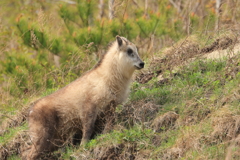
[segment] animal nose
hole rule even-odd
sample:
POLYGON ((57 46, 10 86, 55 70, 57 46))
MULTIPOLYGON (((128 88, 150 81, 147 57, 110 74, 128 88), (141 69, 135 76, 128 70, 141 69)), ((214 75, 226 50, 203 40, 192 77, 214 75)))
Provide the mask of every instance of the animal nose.
POLYGON ((139 64, 141 68, 144 68, 144 64, 146 63, 142 62, 139 64))

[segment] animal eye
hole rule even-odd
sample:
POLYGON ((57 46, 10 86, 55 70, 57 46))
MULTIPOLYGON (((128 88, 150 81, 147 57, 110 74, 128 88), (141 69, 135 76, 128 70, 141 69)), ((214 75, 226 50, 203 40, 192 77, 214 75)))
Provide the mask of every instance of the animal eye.
POLYGON ((133 50, 132 49, 128 49, 127 52, 129 56, 133 56, 133 50))

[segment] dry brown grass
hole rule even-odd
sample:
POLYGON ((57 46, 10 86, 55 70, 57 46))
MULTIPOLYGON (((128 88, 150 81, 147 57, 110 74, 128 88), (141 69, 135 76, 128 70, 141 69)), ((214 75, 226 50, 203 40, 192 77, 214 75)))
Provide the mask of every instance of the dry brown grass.
POLYGON ((153 129, 154 127, 155 132, 166 131, 164 130, 170 129, 174 129, 176 120, 179 118, 179 115, 174 112, 170 111, 171 112, 168 112, 155 118, 152 124, 153 129))
POLYGON ((98 146, 93 149, 89 150, 82 151, 81 153, 77 153, 73 155, 72 156, 77 159, 90 159, 109 160, 118 160, 127 159, 132 160, 136 159, 136 154, 137 156, 136 149, 136 144, 130 143, 121 143, 119 144, 110 144, 102 146, 98 146))
POLYGON ((223 37, 219 39, 216 39, 213 43, 202 48, 201 51, 203 53, 208 53, 212 52, 216 50, 223 50, 227 48, 233 44, 234 43, 234 39, 232 39, 228 37, 223 37))
POLYGON ((212 122, 212 123, 214 130, 211 135, 213 139, 212 140, 213 144, 214 142, 215 141, 222 141, 231 140, 237 137, 240 132, 240 116, 235 114, 229 110, 228 106, 225 106, 222 108, 213 115, 212 122))
POLYGON ((217 50, 233 49, 234 46, 238 43, 238 39, 234 36, 229 35, 225 35, 215 39, 210 45, 205 45, 202 47, 199 41, 200 40, 197 40, 195 36, 190 37, 186 37, 188 38, 182 40, 171 47, 164 50, 160 57, 153 57, 152 61, 150 63, 148 70, 143 71, 139 74, 136 76, 136 80, 140 83, 146 83, 156 76, 157 77, 161 75, 165 70, 169 70, 171 71, 185 65, 189 64, 189 62, 191 62, 195 59, 201 58, 202 56, 217 50))
POLYGON ((25 147, 22 147, 27 145, 28 135, 27 137, 26 131, 20 131, 13 137, 12 137, 10 141, 7 142, 9 143, 2 145, 0 145, 0 159, 6 159, 12 155, 16 155, 17 154, 21 155, 22 151, 23 153, 23 148, 25 147))
POLYGON ((6 117, 6 121, 5 119, 3 123, 1 123, 0 128, 0 135, 2 135, 6 132, 7 132, 9 128, 12 128, 20 126, 26 121, 28 112, 28 107, 26 107, 22 109, 17 112, 16 115, 12 116, 5 114, 1 114, 0 113, 1 117, 6 117))
POLYGON ((25 131, 21 129, 17 131, 10 131, 21 126, 26 122, 28 110, 28 107, 25 107, 21 109, 13 116, 6 114, 1 114, 1 118, 5 117, 5 120, 1 123, 0 128, 0 136, 5 136, 5 134, 12 134, 9 132, 13 132, 14 136, 13 137, 9 137, 9 140, 8 140, 2 144, 0 144, 0 159, 8 159, 6 158, 12 155, 18 154, 20 155, 23 151, 26 146, 29 142, 29 137, 26 131, 25 131))
POLYGON ((186 102, 185 109, 183 113, 184 116, 180 119, 179 118, 178 124, 184 126, 184 125, 187 126, 195 124, 200 121, 205 119, 206 118, 210 116, 211 111, 209 107, 204 107, 204 105, 199 102, 195 99, 194 99, 186 102))
POLYGON ((182 157, 186 154, 187 151, 192 150, 201 150, 202 145, 201 143, 202 133, 200 132, 200 128, 190 127, 192 128, 186 128, 180 129, 181 131, 180 136, 179 134, 178 138, 175 143, 174 146, 164 151, 163 157, 165 157, 162 159, 178 159, 182 157))
MULTIPOLYGON (((164 151, 162 159, 178 159, 182 157, 186 157, 191 158, 190 154, 187 155, 185 154, 191 150, 198 151, 202 151, 205 145, 226 144, 224 145, 229 147, 226 151, 226 160, 233 159, 238 159, 240 155, 237 153, 240 149, 240 135, 239 137, 240 131, 240 116, 231 111, 228 106, 225 106, 211 114, 208 120, 199 120, 200 124, 194 127, 185 128, 181 129, 180 128, 181 132, 173 147, 169 148, 164 151), (210 134, 207 134, 203 132, 205 125, 201 125, 201 122, 206 123, 210 120, 212 123, 212 130, 210 134)), ((203 156, 202 158, 208 158, 203 156)), ((185 124, 181 126, 186 126, 185 124)))
POLYGON ((157 105, 152 102, 148 102, 146 103, 143 101, 138 101, 136 102, 127 104, 119 114, 117 114, 117 118, 116 116, 117 121, 122 122, 119 124, 122 124, 124 126, 132 126, 135 124, 140 124, 144 126, 145 127, 150 127, 150 126, 156 115, 161 107, 160 105, 157 105))

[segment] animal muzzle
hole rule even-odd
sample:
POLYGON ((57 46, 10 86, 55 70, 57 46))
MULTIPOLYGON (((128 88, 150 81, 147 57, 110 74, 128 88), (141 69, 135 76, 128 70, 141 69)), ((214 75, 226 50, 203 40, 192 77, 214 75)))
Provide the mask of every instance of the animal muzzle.
POLYGON ((144 68, 145 63, 143 62, 142 62, 138 65, 142 68, 144 68))
POLYGON ((139 70, 143 68, 144 68, 145 63, 143 62, 140 63, 136 66, 135 67, 139 70))

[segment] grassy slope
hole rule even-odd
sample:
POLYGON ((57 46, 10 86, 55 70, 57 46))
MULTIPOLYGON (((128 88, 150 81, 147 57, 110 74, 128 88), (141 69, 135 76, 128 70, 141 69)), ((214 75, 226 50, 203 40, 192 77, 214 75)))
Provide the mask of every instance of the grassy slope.
MULTIPOLYGON (((54 153, 57 158, 64 159, 87 159, 91 158, 96 159, 187 159, 225 159, 225 157, 235 159, 239 159, 240 107, 239 109, 240 97, 240 75, 239 71, 240 63, 240 59, 239 55, 229 59, 213 60, 209 60, 198 58, 205 52, 198 52, 198 47, 203 48, 212 48, 220 52, 221 47, 214 47, 215 42, 205 41, 208 36, 196 36, 202 40, 188 39, 189 45, 183 46, 182 43, 185 39, 176 44, 175 49, 163 50, 155 54, 153 59, 148 58, 148 64, 151 64, 143 75, 138 75, 132 86, 129 101, 125 105, 117 107, 116 116, 116 122, 113 130, 109 133, 99 135, 92 140, 84 147, 74 146, 70 144, 60 149, 54 153), (153 78, 149 81, 140 81, 148 76, 148 72, 153 73, 153 78), (170 55, 172 52, 179 56, 170 55)), ((24 73, 15 72, 19 74, 8 79, 1 75, 1 82, 4 82, 4 89, 0 89, 0 97, 2 100, 0 106, 1 113, 0 118, 0 159, 4 157, 10 159, 20 159, 21 147, 27 143, 26 111, 30 103, 38 98, 48 94, 77 77, 77 74, 72 74, 72 68, 80 68, 74 60, 74 63, 59 69, 34 62, 38 65, 36 71, 24 73), (29 88, 24 95, 14 94, 20 92, 16 86, 11 86, 13 81, 18 81, 17 76, 27 76, 30 80, 32 75, 38 75, 39 82, 34 81, 29 84, 29 88), (52 88, 46 88, 45 76, 56 77, 53 81, 57 84, 52 84, 52 88), (37 89, 30 86, 39 84, 43 85, 37 89)), ((20 11, 16 9, 13 16, 3 20, 1 27, 1 34, 4 38, 0 40, 2 46, 4 51, 0 59, 5 60, 6 54, 19 60, 26 59, 31 62, 33 59, 28 57, 33 56, 36 51, 24 45, 15 26, 12 26, 12 32, 6 24, 8 20, 13 22, 20 11)), ((70 60, 81 59, 84 63, 84 60, 77 51, 70 60)), ((230 52, 240 53, 231 49, 232 45, 223 48, 230 52)), ((55 26, 48 33, 59 34, 54 31, 55 26)), ((49 52, 41 49, 40 53, 49 52)), ((6 17, 8 11, 1 16, 6 17)), ((85 69, 80 69, 84 70, 88 69, 91 61, 85 69)), ((28 14, 26 9, 23 14, 28 14)), ((1 64, 0 69, 4 69, 1 64)), ((22 67, 22 71, 27 70, 22 67)), ((31 18, 34 19, 34 13, 31 18)))
MULTIPOLYGON (((112 158, 129 159, 133 158, 140 159, 177 159, 181 157, 184 159, 224 159, 229 154, 234 160, 239 158, 237 153, 240 148, 236 144, 240 142, 237 137, 240 131, 239 125, 240 115, 239 101, 240 91, 240 77, 239 70, 233 72, 228 70, 239 68, 240 58, 238 54, 234 59, 228 60, 198 60, 180 69, 175 76, 169 76, 170 81, 162 85, 156 78, 145 84, 134 83, 128 104, 124 107, 129 107, 133 110, 130 115, 127 115, 128 120, 124 125, 121 121, 116 124, 116 128, 121 128, 115 130, 110 133, 102 135, 91 141, 86 148, 76 149, 71 155, 80 159, 87 155, 92 158, 112 158), (129 121, 133 121, 134 125, 128 128, 128 125, 129 121), (157 108, 158 112, 153 111, 153 107, 157 108), (231 72, 234 76, 228 76, 231 72)), ((126 112, 131 109, 124 108, 119 112, 126 112)), ((123 119, 122 114, 119 118, 123 119)))
MULTIPOLYGON (((164 70, 161 74, 163 78, 160 79, 154 76, 151 80, 144 84, 137 83, 137 81, 133 83, 129 101, 126 105, 118 107, 116 113, 116 123, 113 130, 109 133, 100 135, 92 140, 84 147, 74 146, 70 145, 61 149, 54 154, 63 159, 76 158, 76 159, 95 158, 103 159, 110 158, 131 159, 131 157, 137 159, 177 159, 181 157, 184 159, 223 159, 228 155, 234 159, 238 159, 239 144, 239 139, 240 127, 239 123, 240 119, 240 110, 239 106, 240 94, 240 79, 239 64, 240 60, 239 53, 232 58, 216 59, 198 59, 186 65, 178 67, 174 73, 164 70)), ((22 130, 27 128, 24 122, 9 129, 2 136, 0 140, 1 144, 9 149, 9 154, 16 154, 20 151, 10 147, 22 136, 22 130)), ((24 144, 23 140, 20 140, 19 144, 24 144)), ((158 68, 158 65, 152 68, 158 68)), ((164 63, 159 65, 165 65, 164 63)))

